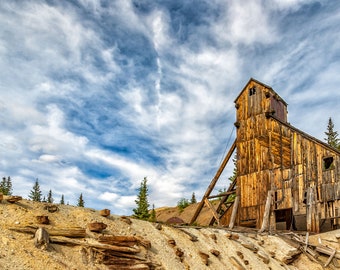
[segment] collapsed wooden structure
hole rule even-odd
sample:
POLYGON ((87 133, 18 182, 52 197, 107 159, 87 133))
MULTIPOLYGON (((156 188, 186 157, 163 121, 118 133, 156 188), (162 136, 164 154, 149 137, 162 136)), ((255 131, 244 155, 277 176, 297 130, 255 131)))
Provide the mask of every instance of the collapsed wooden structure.
POLYGON ((236 225, 257 228, 262 230, 271 229, 284 229, 305 230, 313 232, 320 232, 338 228, 340 220, 340 152, 327 144, 301 131, 288 123, 287 118, 287 104, 271 87, 251 78, 235 100, 237 136, 234 142, 198 206, 191 223, 195 222, 205 204, 211 209, 213 216, 210 224, 228 225, 232 227, 236 225), (209 200, 216 197, 211 194, 222 172, 236 148, 237 160, 237 178, 226 192, 218 195, 221 199, 216 210, 209 200), (233 204, 225 204, 230 194, 236 194, 236 198, 233 204))

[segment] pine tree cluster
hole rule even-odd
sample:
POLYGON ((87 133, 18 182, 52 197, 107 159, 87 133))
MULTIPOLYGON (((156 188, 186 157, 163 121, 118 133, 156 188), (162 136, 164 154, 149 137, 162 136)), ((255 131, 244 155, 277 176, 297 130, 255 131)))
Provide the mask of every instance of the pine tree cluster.
POLYGON ((1 182, 0 185, 0 193, 2 193, 4 195, 12 195, 12 182, 10 176, 8 176, 7 180, 6 177, 3 177, 1 182))
MULTIPOLYGON (((37 178, 33 187, 28 196, 31 200, 38 202, 43 202, 52 203, 54 202, 52 190, 49 190, 47 197, 47 200, 45 196, 43 197, 42 198, 42 193, 38 179, 37 178)), ((81 193, 79 197, 77 202, 77 206, 82 207, 84 207, 85 204, 82 193, 81 193)), ((64 195, 62 194, 60 202, 61 205, 64 205, 65 203, 64 199, 64 195)))

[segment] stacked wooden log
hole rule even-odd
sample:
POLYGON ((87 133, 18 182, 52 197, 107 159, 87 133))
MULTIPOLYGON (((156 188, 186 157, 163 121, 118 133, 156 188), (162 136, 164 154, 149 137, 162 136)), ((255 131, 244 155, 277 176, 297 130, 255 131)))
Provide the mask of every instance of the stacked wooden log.
POLYGON ((140 248, 135 248, 141 245, 147 248, 151 248, 151 243, 148 241, 139 237, 131 236, 124 236, 106 235, 98 237, 97 241, 102 244, 109 245, 113 245, 123 250, 114 251, 108 249, 98 252, 97 260, 104 264, 108 266, 108 269, 149 269, 153 264, 144 257, 137 254, 141 252, 140 248), (131 248, 127 251, 126 248, 131 248))
MULTIPOLYGON (((78 227, 64 228, 48 226, 43 227, 31 226, 15 226, 8 229, 19 232, 35 234, 35 245, 40 248, 43 245, 46 249, 49 244, 53 244, 77 246, 82 246, 83 254, 94 254, 92 260, 98 263, 106 265, 108 269, 123 270, 140 270, 153 269, 155 265, 151 261, 147 259, 147 252, 151 247, 150 241, 137 236, 102 235, 97 238, 89 238, 86 234, 86 229, 78 227), (86 250, 90 250, 95 252, 86 252, 86 250)), ((84 259, 85 263, 88 260, 84 259)))

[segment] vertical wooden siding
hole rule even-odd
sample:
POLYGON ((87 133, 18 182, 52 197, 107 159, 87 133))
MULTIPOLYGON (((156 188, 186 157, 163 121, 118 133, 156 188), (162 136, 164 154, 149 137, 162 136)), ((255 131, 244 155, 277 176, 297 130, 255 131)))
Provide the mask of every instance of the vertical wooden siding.
POLYGON ((274 102, 267 93, 273 90, 251 81, 247 89, 256 86, 256 94, 250 96, 248 91, 244 91, 237 99, 237 116, 236 120, 239 124, 237 131, 237 151, 238 185, 240 189, 240 207, 238 221, 257 219, 256 227, 260 227, 262 220, 267 193, 271 189, 275 191, 275 209, 283 209, 292 208, 294 215, 305 215, 307 211, 306 202, 306 190, 310 187, 314 197, 313 212, 311 230, 318 231, 319 218, 326 218, 339 213, 340 187, 339 179, 340 171, 340 153, 328 147, 323 143, 291 126, 285 122, 287 111, 284 103, 274 102), (280 116, 278 120, 265 114, 271 110, 272 103, 276 106, 276 110, 280 110, 280 116), (328 169, 324 168, 324 157, 333 157, 333 165, 328 169))

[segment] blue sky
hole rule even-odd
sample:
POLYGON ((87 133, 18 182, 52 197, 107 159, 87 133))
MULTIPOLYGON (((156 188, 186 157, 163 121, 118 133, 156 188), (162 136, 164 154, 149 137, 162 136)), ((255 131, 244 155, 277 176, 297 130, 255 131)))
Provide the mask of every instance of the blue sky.
MULTIPOLYGON (((2 0, 0 6, 0 137, 0 175, 13 177, 14 193, 27 198, 37 177, 44 195, 51 189, 57 202, 64 193, 66 203, 75 204, 81 192, 84 197, 86 206, 98 209, 109 208, 115 214, 131 214, 141 181, 147 176, 149 189, 149 202, 157 207, 176 205, 181 198, 191 198, 192 191, 200 199, 218 168, 223 156, 235 137, 233 125, 235 118, 234 100, 251 77, 270 85, 288 103, 289 123, 323 141, 328 119, 332 117, 336 129, 340 129, 339 109, 340 97, 340 1, 288 0, 223 0, 178 0, 128 0, 102 1, 90 0, 68 1, 24 1, 2 0)), ((232 170, 231 163, 218 183, 217 189, 227 187, 232 170)))

